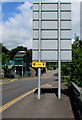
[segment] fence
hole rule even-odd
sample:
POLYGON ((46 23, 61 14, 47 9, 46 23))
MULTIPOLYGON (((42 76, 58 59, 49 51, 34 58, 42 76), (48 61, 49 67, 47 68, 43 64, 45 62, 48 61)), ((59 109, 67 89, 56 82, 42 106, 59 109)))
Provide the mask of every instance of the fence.
POLYGON ((82 88, 78 87, 76 84, 72 83, 71 85, 72 86, 68 88, 69 90, 69 96, 71 103, 74 114, 75 118, 75 120, 82 120, 82 88))

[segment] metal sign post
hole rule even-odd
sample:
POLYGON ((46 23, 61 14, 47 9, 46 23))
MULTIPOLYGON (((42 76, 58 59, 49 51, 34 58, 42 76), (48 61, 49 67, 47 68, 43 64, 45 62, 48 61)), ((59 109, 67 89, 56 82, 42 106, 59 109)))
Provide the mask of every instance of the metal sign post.
POLYGON ((61 97, 61 44, 60 31, 60 0, 58 3, 58 99, 62 98, 61 97))
MULTIPOLYGON (((41 2, 39 2, 39 35, 38 48, 39 48, 38 53, 38 59, 40 63, 41 61, 41 2)), ((40 92, 40 86, 41 74, 41 68, 38 68, 38 99, 40 99, 40 94, 41 90, 40 92)))
MULTIPOLYGON (((58 62, 58 99, 62 98, 61 97, 61 62, 71 62, 72 58, 71 49, 71 3, 69 2, 64 2, 60 1, 56 2, 47 2, 43 1, 45 2, 34 2, 33 5, 33 41, 32 54, 32 58, 33 62, 52 62, 58 62)), ((34 67, 40 66, 38 69, 38 99, 40 99, 40 74, 41 74, 40 67, 43 67, 43 64, 41 63, 41 65, 39 64, 35 65, 37 64, 35 63, 34 67)))

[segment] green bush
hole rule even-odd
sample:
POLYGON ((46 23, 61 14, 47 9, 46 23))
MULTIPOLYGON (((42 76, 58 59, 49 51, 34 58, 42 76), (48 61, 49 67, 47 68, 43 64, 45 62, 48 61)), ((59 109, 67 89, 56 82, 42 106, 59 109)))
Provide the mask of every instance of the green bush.
POLYGON ((78 43, 76 38, 75 41, 72 46, 72 62, 68 63, 62 63, 62 75, 67 76, 68 76, 68 79, 66 80, 68 83, 69 84, 72 82, 76 83, 78 86, 82 87, 82 41, 78 39, 78 43))

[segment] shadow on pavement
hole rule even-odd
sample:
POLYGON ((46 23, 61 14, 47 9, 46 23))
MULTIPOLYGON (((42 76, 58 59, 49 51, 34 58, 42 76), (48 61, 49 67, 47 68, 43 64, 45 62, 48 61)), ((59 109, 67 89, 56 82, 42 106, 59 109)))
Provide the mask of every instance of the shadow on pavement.
MULTIPOLYGON (((56 96, 57 98, 58 96, 58 88, 41 88, 41 94, 52 93, 50 94, 54 93, 56 96)), ((62 88, 61 93, 68 96, 68 92, 67 89, 63 89, 62 88)), ((35 94, 39 93, 38 92, 38 89, 36 89, 34 93, 35 94)))

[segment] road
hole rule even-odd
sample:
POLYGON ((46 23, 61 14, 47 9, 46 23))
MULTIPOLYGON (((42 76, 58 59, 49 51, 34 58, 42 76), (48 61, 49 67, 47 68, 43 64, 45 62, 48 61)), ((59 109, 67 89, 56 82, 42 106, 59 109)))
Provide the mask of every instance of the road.
MULTIPOLYGON (((2 87, 2 105, 3 105, 18 97, 23 94, 35 88, 37 88, 38 84, 37 86, 37 78, 27 78, 29 79, 18 80, 11 82, 7 84, 3 84, 2 87)), ((52 74, 55 72, 53 71, 48 71, 46 74, 41 77, 41 85, 45 84, 46 83, 54 81, 55 79, 52 74)))

